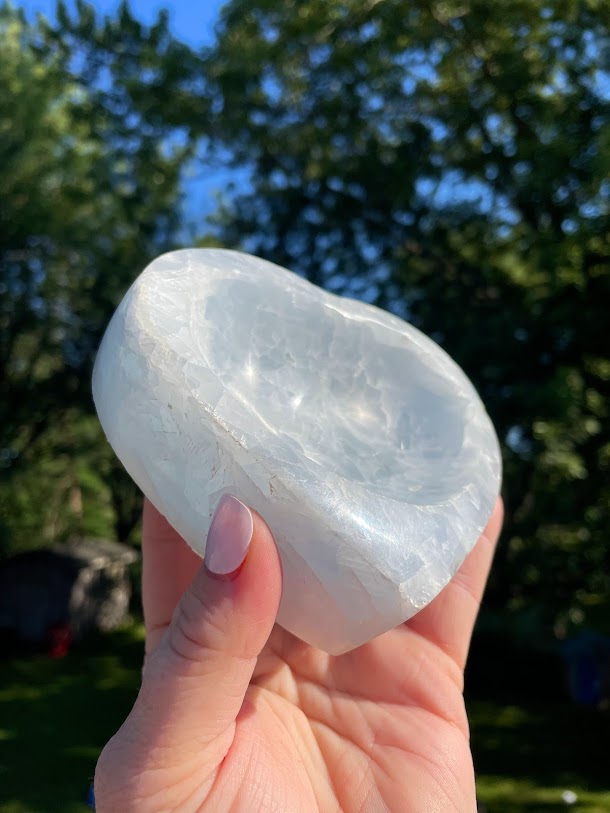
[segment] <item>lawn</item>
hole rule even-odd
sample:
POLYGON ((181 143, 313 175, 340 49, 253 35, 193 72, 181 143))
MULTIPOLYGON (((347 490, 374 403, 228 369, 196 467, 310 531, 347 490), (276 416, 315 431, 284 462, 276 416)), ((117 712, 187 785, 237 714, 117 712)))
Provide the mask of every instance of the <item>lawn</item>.
POLYGON ((594 712, 587 712, 564 705, 532 703, 519 705, 501 705, 496 702, 472 700, 468 704, 477 777, 478 798, 486 804, 490 813, 557 813, 571 809, 578 813, 610 813, 610 764, 607 747, 610 730, 607 717, 594 712), (565 792, 576 794, 577 802, 570 806, 561 798, 565 792))
MULTIPOLYGON (((87 813, 85 800, 99 750, 124 718, 133 701, 138 686, 143 634, 140 626, 135 626, 80 646, 63 659, 21 658, 0 664, 0 813, 87 813)), ((467 695, 480 798, 490 813, 557 813, 571 809, 577 813, 610 813, 610 715, 577 708, 564 700, 559 679, 554 682, 553 672, 530 658, 520 670, 515 659, 498 662, 497 653, 482 655, 483 646, 478 646, 467 680, 467 695), (575 793, 578 801, 570 807, 561 798, 565 790, 575 793)))
POLYGON ((475 633, 466 676, 466 701, 471 727, 471 738, 477 777, 478 796, 490 813, 557 813, 571 810, 575 813, 610 813, 610 713, 578 707, 567 698, 561 662, 556 654, 540 654, 513 646, 507 640, 494 640, 494 636, 475 633), (570 804, 570 792, 578 798, 570 804), (568 803, 561 797, 567 792, 568 803))
POLYGON ((89 810, 85 802, 99 751, 116 729, 132 705, 138 687, 143 637, 141 625, 98 639, 91 639, 59 661, 41 657, 17 659, 0 664, 0 813, 84 813, 89 810))

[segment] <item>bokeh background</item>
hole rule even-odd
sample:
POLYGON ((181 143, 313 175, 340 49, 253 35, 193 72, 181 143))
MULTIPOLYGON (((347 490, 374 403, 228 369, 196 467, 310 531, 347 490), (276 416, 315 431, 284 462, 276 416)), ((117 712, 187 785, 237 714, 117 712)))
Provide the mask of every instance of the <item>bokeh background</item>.
MULTIPOLYGON (((330 290, 364 299, 405 317, 440 343, 472 377, 497 428, 504 454, 506 525, 475 637, 465 685, 481 805, 492 813, 550 813, 568 808, 589 813, 610 812, 610 426, 610 1, 589 0, 180 0, 164 5, 0 0, 0 566, 29 550, 95 537, 139 546, 141 498, 106 444, 92 407, 90 377, 96 347, 120 297, 147 262, 166 250, 187 245, 219 245, 251 251, 293 269, 330 290)), ((82 813, 98 752, 129 709, 138 687, 142 642, 136 587, 129 620, 111 634, 55 643, 45 651, 15 651, 15 640, 0 638, 0 812, 5 813, 82 813)))

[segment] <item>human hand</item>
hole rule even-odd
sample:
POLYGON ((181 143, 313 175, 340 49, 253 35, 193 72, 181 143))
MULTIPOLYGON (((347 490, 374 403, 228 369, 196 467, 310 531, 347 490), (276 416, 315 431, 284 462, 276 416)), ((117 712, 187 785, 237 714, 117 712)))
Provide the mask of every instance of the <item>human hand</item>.
POLYGON ((472 630, 504 515, 500 499, 481 539, 451 582, 433 602, 405 624, 342 656, 331 656, 300 641, 274 623, 281 594, 281 567, 275 544, 263 519, 233 498, 224 499, 210 533, 205 565, 148 501, 145 506, 143 536, 143 599, 147 638, 147 654, 141 689, 131 714, 100 755, 95 778, 96 809, 101 813, 192 813, 196 811, 304 813, 323 811, 419 813, 425 811, 472 813, 476 810, 474 776, 462 690, 464 667, 472 630), (235 571, 229 575, 215 575, 212 571, 235 571))

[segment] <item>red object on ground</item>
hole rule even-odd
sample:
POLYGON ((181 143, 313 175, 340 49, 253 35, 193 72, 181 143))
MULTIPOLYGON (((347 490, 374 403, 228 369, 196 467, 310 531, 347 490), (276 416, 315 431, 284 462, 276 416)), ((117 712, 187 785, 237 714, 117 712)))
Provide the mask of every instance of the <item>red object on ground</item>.
POLYGON ((62 658, 68 653, 72 640, 72 632, 70 626, 67 622, 54 624, 48 631, 49 643, 48 655, 53 658, 62 658))

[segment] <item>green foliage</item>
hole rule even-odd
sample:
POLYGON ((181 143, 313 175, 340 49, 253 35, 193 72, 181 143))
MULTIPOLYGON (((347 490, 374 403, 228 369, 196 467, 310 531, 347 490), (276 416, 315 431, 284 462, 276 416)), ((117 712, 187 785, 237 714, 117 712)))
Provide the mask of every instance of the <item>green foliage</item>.
POLYGON ((328 288, 372 301, 405 316, 446 347, 471 376, 486 403, 504 446, 507 529, 492 578, 491 605, 545 620, 587 620, 610 596, 609 506, 610 502, 610 358, 605 333, 610 294, 610 75, 610 7, 605 0, 502 0, 494 4, 480 0, 286 0, 232 0, 223 7, 216 45, 199 54, 171 37, 164 12, 150 28, 139 24, 125 3, 114 16, 102 19, 82 0, 72 15, 59 3, 56 24, 29 23, 9 5, 0 6, 0 436, 0 546, 6 551, 80 532, 132 536, 140 508, 137 493, 109 452, 91 415, 89 376, 95 347, 117 301, 147 260, 180 241, 182 180, 207 147, 207 161, 227 162, 250 174, 250 183, 226 197, 211 229, 201 228, 198 244, 240 246, 286 265, 328 288))
MULTIPOLYGON (((49 418, 68 404, 85 403, 89 394, 81 386, 107 318, 140 264, 171 243, 177 222, 180 171, 189 147, 171 144, 171 127, 143 121, 142 115, 128 95, 129 79, 118 54, 112 54, 107 30, 92 28, 87 7, 81 3, 81 19, 59 36, 45 25, 30 27, 6 5, 0 13, 0 47, 4 56, 0 68, 0 164, 3 168, 0 192, 0 259, 2 274, 0 379, 10 391, 10 404, 4 400, 0 420, 4 457, 17 457, 30 441, 49 425, 49 418), (92 42, 81 41, 85 29, 92 42)), ((124 49, 138 44, 128 26, 122 33, 124 49)))
MULTIPOLYGON (((133 528, 126 528, 124 533, 120 533, 120 518, 114 504, 114 493, 123 482, 114 454, 103 438, 97 418, 72 408, 56 419, 50 427, 33 442, 22 465, 16 466, 0 490, 0 537, 4 542, 5 552, 33 548, 74 537, 88 537, 111 538, 118 534, 126 541, 133 528)), ((139 515, 140 500, 132 509, 135 515, 132 525, 139 515)), ((122 495, 121 505, 126 501, 131 490, 122 495)))
MULTIPOLYGON (((135 490, 115 464, 95 468, 95 456, 108 457, 100 429, 91 427, 90 375, 94 354, 106 324, 128 285, 146 262, 174 245, 180 221, 182 171, 195 149, 186 129, 173 121, 186 103, 185 78, 193 76, 197 58, 168 34, 167 15, 161 14, 153 27, 140 26, 124 5, 115 19, 99 21, 90 6, 81 1, 73 18, 60 3, 57 28, 40 20, 33 26, 9 4, 0 6, 0 388, 0 504, 2 508, 0 547, 7 551, 77 531, 114 533, 126 539, 138 517, 139 505, 135 490), (83 509, 70 513, 65 497, 74 487, 82 490, 83 509), (79 433, 95 453, 80 449, 79 433)), ((202 104, 189 106, 189 113, 197 119, 202 104)))
POLYGON ((472 376, 496 425, 504 446, 507 530, 494 574, 492 601, 518 609, 543 601, 553 613, 585 605, 589 596, 609 594, 609 348, 605 335, 610 295, 610 174, 610 7, 607 2, 512 0, 491 4, 482 0, 331 2, 324 0, 278 3, 235 0, 224 7, 217 45, 208 56, 209 95, 214 101, 213 131, 218 142, 251 167, 251 186, 217 222, 217 233, 227 244, 238 244, 301 272, 313 281, 367 299, 404 315, 443 345, 472 376))

